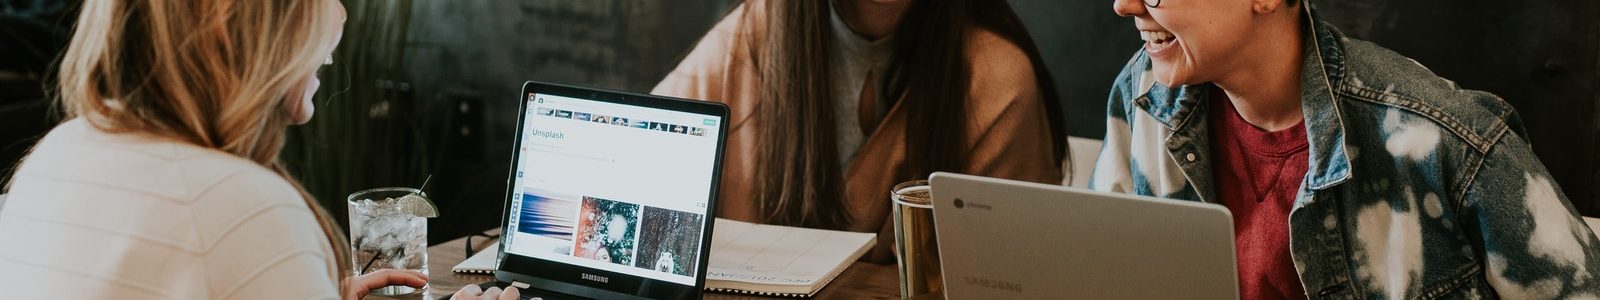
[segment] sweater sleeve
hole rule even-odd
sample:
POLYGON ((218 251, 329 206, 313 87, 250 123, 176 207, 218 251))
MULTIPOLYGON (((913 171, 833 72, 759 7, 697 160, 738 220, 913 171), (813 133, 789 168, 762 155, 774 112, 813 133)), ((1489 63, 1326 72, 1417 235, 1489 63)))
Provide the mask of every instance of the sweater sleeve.
POLYGON ((1032 63, 1021 49, 991 32, 979 30, 970 43, 972 66, 972 72, 968 103, 970 153, 966 173, 978 175, 1053 184, 1059 184, 1062 177, 1061 166, 1055 160, 1055 153, 1064 149, 1054 149, 1045 103, 1055 99, 1043 99, 1035 77, 1032 63))
POLYGON ((282 178, 265 170, 249 170, 224 177, 201 193, 193 212, 198 236, 207 242, 205 252, 207 284, 212 299, 334 299, 339 298, 338 281, 333 278, 328 244, 315 216, 299 194, 282 178))

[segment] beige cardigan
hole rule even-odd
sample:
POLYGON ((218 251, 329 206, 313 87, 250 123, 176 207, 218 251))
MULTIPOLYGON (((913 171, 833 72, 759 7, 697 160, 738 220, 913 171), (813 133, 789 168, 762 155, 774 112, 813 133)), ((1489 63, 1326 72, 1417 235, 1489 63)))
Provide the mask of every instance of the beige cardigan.
MULTIPOLYGON (((1061 182, 1061 166, 1052 163, 1054 150, 1044 104, 1037 89, 1031 63, 1023 51, 1014 44, 989 31, 977 31, 968 44, 972 74, 967 107, 969 112, 965 134, 970 156, 962 173, 1056 184, 1061 182)), ((745 42, 743 38, 760 38, 765 26, 764 9, 748 10, 743 4, 715 26, 692 51, 651 93, 661 95, 721 102, 729 106, 731 114, 727 149, 717 207, 717 217, 754 222, 761 221, 754 194, 758 134, 762 121, 752 116, 761 94, 751 47, 760 43, 745 42)), ((879 243, 863 260, 882 263, 892 262, 892 222, 888 222, 891 205, 889 195, 891 186, 913 178, 896 178, 894 172, 906 164, 904 138, 907 116, 896 103, 860 146, 852 163, 845 168, 843 192, 852 222, 847 229, 862 232, 879 232, 879 243)), ((764 1, 749 1, 751 5, 764 5, 764 1)))

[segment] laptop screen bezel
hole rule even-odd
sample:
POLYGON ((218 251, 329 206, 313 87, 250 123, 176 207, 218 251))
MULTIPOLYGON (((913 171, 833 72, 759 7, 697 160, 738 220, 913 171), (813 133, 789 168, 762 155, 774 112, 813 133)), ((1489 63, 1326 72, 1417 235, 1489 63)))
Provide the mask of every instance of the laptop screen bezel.
POLYGON ((706 217, 700 240, 697 268, 694 272, 694 286, 690 287, 677 283, 508 253, 504 250, 513 233, 503 232, 500 238, 500 253, 495 274, 498 281, 527 283, 536 288, 595 298, 629 298, 680 299, 698 298, 705 286, 714 217, 727 138, 728 109, 723 103, 689 100, 660 96, 603 90, 551 83, 527 81, 519 94, 515 136, 503 200, 501 228, 510 228, 513 201, 521 201, 520 195, 516 195, 516 175, 521 153, 523 131, 526 124, 531 94, 543 94, 625 105, 719 117, 715 129, 717 140, 706 208, 702 212, 706 217), (604 282, 586 278, 605 278, 604 282))

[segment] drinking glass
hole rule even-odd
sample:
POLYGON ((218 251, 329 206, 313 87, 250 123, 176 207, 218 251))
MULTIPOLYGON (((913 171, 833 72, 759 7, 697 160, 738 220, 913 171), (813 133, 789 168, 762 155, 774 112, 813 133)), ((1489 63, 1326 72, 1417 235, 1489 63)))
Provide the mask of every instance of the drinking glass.
POLYGON ((931 203, 930 187, 927 180, 917 180, 901 183, 892 188, 891 193, 895 238, 895 253, 898 263, 902 299, 943 299, 943 283, 933 217, 933 207, 931 203))
MULTIPOLYGON (((356 274, 364 274, 380 269, 414 270, 428 275, 427 236, 427 217, 416 214, 417 201, 428 201, 424 192, 413 188, 393 187, 364 190, 348 196, 350 237, 353 250, 352 268, 356 274)), ((405 286, 388 286, 370 291, 375 295, 402 295, 414 293, 420 289, 405 286)), ((431 209, 432 203, 426 203, 431 209)))

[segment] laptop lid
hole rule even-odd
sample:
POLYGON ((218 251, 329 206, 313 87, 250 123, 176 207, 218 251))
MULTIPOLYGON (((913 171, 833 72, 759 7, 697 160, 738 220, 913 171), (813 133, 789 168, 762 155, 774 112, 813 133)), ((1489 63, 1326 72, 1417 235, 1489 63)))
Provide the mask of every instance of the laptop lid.
POLYGON ((722 104, 536 82, 526 82, 521 93, 511 172, 509 180, 496 280, 518 283, 541 289, 591 298, 638 298, 671 299, 698 298, 703 289, 726 130, 727 108, 722 104))
POLYGON ((1221 205, 1100 192, 1060 186, 937 172, 929 179, 946 296, 950 299, 1238 299, 1238 289, 1230 212, 1221 205))

